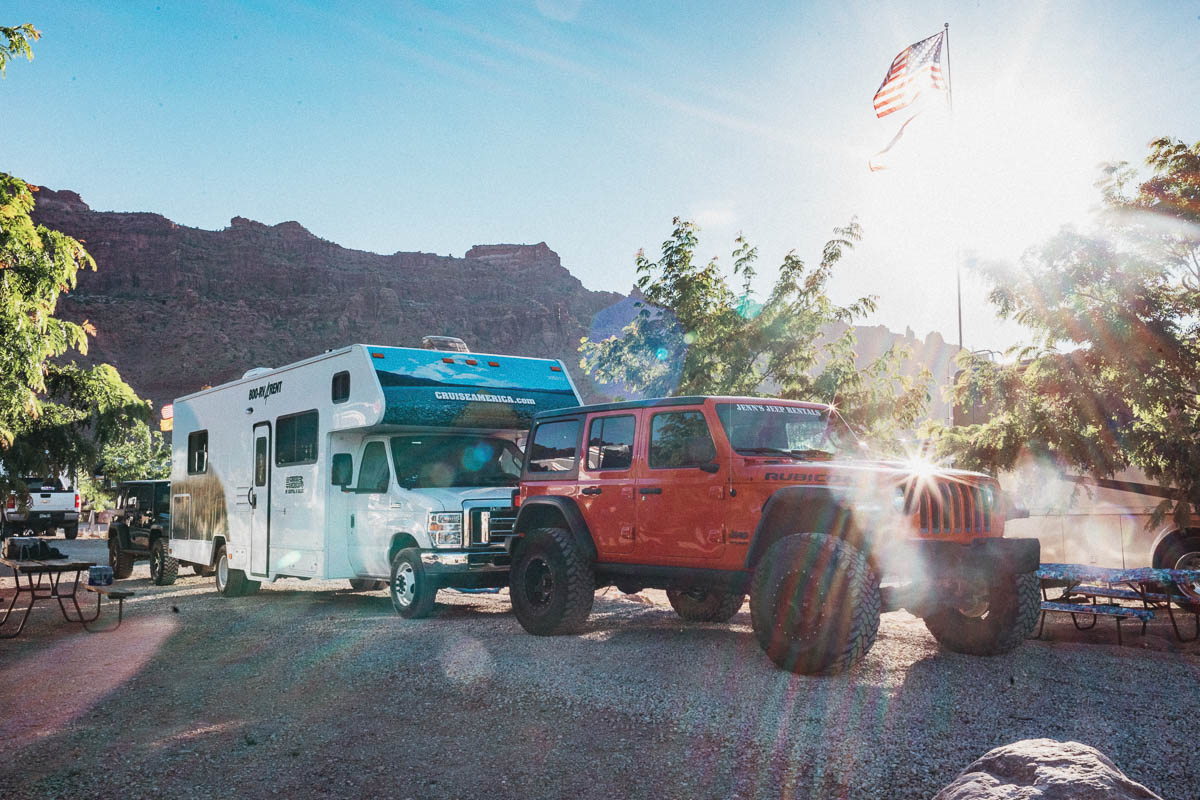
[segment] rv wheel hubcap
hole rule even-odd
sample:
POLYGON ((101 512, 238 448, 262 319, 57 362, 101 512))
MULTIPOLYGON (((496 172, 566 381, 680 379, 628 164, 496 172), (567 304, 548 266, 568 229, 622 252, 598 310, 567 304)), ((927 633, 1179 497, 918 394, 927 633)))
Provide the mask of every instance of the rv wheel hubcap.
POLYGON ((228 577, 228 573, 227 558, 222 553, 219 559, 216 572, 217 578, 218 589, 223 590, 227 583, 228 577))
POLYGON ((404 562, 398 569, 393 584, 393 592, 395 597, 400 604, 406 606, 412 604, 415 594, 415 571, 412 565, 404 562))
MULTIPOLYGON (((1178 570, 1188 570, 1193 571, 1200 570, 1200 551, 1185 553, 1176 563, 1174 568, 1178 570)), ((1200 600, 1200 582, 1188 582, 1179 584, 1180 590, 1192 600, 1200 600)))

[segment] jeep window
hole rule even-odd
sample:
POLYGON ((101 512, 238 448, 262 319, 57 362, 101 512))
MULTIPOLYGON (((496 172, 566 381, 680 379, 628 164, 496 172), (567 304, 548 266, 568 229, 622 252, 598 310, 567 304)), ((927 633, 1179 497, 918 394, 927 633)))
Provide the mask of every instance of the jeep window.
POLYGON ((361 462, 357 490, 363 493, 383 493, 387 491, 390 477, 386 449, 384 443, 380 441, 372 441, 366 445, 361 462))
POLYGON ((788 455, 800 456, 825 453, 832 455, 855 448, 857 441, 840 416, 834 410, 768 403, 719 403, 716 408, 718 417, 733 449, 741 454, 788 455))
POLYGON ((312 411, 276 418, 275 466, 285 466, 316 463, 317 459, 318 441, 318 411, 312 411))
POLYGON ((154 487, 152 484, 138 484, 137 488, 138 510, 143 513, 151 513, 153 509, 154 487))
POLYGON ((208 441, 207 430, 191 432, 188 436, 188 450, 187 471, 189 475, 201 474, 207 472, 208 448, 208 441))
POLYGON ((514 443, 506 439, 484 435, 432 435, 424 434, 391 437, 392 458, 398 484, 405 489, 445 487, 516 486, 519 482, 521 467, 521 453, 514 443))
POLYGON ((155 491, 154 510, 155 514, 170 514, 170 485, 166 483, 155 484, 155 491))
POLYGON ((632 465, 632 452, 635 424, 634 415, 621 415, 593 418, 589 427, 587 466, 589 470, 628 470, 632 465))
POLYGON ((340 403, 345 402, 349 399, 350 391, 350 374, 347 370, 336 373, 332 378, 331 385, 331 399, 333 403, 340 403))
POLYGON ((716 450, 703 414, 698 411, 678 411, 657 414, 652 418, 649 454, 649 467, 658 469, 697 467, 712 462, 716 455, 716 450))
POLYGON ((575 466, 580 430, 580 421, 575 419, 540 424, 536 429, 527 454, 529 473, 559 473, 572 471, 575 466))

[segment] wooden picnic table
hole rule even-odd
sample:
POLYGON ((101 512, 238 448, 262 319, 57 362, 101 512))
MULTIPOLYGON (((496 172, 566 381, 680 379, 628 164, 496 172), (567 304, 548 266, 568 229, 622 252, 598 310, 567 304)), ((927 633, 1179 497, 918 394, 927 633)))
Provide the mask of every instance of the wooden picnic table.
POLYGON ((82 624, 85 629, 99 617, 101 597, 106 594, 122 601, 133 592, 97 592, 97 605, 95 613, 86 617, 78 604, 77 592, 80 585, 80 573, 92 566, 95 562, 70 559, 25 560, 2 558, 0 563, 11 570, 16 584, 16 590, 0 620, 0 638, 13 638, 21 633, 35 604, 40 601, 56 600, 65 621, 82 624), (16 608, 18 600, 24 595, 28 600, 16 629, 7 633, 2 632, 16 608), (72 572, 74 576, 69 585, 69 591, 62 577, 72 572), (68 612, 67 601, 74 607, 74 617, 68 612))

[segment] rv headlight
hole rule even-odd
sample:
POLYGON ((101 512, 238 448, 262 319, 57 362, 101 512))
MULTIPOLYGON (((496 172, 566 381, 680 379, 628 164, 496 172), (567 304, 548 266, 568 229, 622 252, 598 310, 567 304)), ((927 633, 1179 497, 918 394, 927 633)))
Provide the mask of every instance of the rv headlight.
POLYGON ((462 512, 429 512, 427 526, 433 547, 458 547, 463 545, 463 517, 462 512))

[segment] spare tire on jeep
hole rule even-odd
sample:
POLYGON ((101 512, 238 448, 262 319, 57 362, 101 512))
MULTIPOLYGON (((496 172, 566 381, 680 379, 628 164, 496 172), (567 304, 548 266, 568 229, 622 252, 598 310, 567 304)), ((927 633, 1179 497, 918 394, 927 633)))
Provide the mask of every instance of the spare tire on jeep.
POLYGON ((976 655, 996 655, 1011 651, 1033 632, 1039 618, 1041 605, 1040 582, 1035 572, 1013 574, 998 573, 992 576, 984 596, 969 609, 941 604, 925 616, 925 625, 941 645, 955 652, 976 655))
POLYGON ((773 543, 763 555, 755 571, 751 588, 751 621, 757 639, 770 658, 780 667, 801 674, 833 674, 849 668, 859 661, 873 645, 880 621, 881 605, 879 579, 864 554, 849 543, 822 533, 805 533, 786 537, 773 543))

